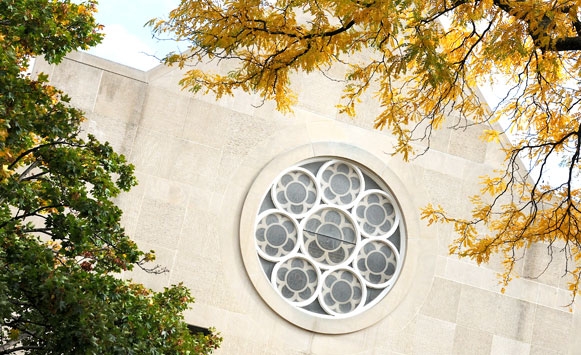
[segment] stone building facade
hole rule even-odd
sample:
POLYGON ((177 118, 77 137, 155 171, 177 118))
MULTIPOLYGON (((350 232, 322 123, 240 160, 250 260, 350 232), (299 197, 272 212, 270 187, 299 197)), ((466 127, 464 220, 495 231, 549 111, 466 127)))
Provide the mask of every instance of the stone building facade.
POLYGON ((124 275, 155 289, 184 281, 197 299, 185 320, 199 327, 215 326, 225 338, 219 354, 581 354, 581 316, 578 304, 570 310, 566 281, 561 278, 562 262, 552 262, 546 271, 546 246, 536 245, 529 248, 518 272, 538 278, 516 278, 502 295, 498 283, 499 260, 480 266, 447 254, 453 235, 450 225, 428 226, 420 218, 420 208, 432 201, 459 215, 471 209, 467 196, 479 193, 478 178, 501 165, 503 158, 497 145, 480 142, 481 127, 439 131, 432 139, 430 151, 408 163, 392 155, 394 139, 388 133, 371 129, 379 108, 370 96, 361 104, 354 120, 338 114, 335 106, 342 90, 331 82, 315 75, 298 77, 294 84, 300 100, 292 115, 285 116, 274 110, 273 104, 243 93, 219 100, 182 91, 178 84, 183 71, 162 66, 143 72, 83 53, 73 53, 56 67, 37 60, 34 71, 48 73, 52 83, 72 96, 72 104, 86 112, 86 130, 111 144, 135 165, 139 185, 117 201, 124 211, 124 226, 144 250, 156 249, 157 261, 171 271, 160 276, 136 272, 124 275))

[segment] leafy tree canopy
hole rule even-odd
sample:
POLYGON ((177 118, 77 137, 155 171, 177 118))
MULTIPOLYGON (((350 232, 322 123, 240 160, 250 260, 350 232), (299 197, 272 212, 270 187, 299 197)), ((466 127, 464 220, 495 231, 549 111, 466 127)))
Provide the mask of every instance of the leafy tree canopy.
POLYGON ((68 0, 2 0, 0 4, 0 354, 19 353, 44 354, 142 354, 209 353, 218 346, 221 340, 217 335, 191 335, 181 315, 193 300, 187 288, 180 285, 156 292, 118 277, 118 273, 154 259, 153 254, 141 252, 120 226, 121 210, 111 201, 115 196, 136 184, 132 167, 106 143, 101 143, 91 136, 84 140, 79 136, 83 113, 68 104, 69 98, 62 92, 48 84, 46 74, 33 79, 24 73, 30 57, 43 56, 49 63, 57 63, 71 50, 88 48, 100 42, 99 26, 93 18, 96 2, 73 3, 68 0))
MULTIPOLYGON (((337 62, 347 66, 347 73, 343 79, 344 93, 339 107, 341 112, 353 115, 362 94, 371 88, 383 109, 374 122, 377 129, 389 129, 398 140, 394 150, 406 160, 421 152, 414 151, 414 141, 429 140, 433 131, 445 124, 457 128, 502 120, 514 138, 513 146, 506 147, 506 166, 495 175, 482 178, 482 195, 473 197, 474 208, 471 216, 450 216, 440 206, 428 205, 423 210, 423 217, 430 222, 452 222, 458 235, 450 252, 485 263, 495 253, 503 255, 506 268, 503 278, 505 285, 510 279, 514 265, 524 249, 536 241, 560 247, 567 260, 565 273, 569 273, 573 295, 578 292, 581 273, 581 221, 579 185, 574 183, 578 177, 581 136, 580 115, 581 25, 580 0, 354 0, 183 0, 167 19, 150 21, 156 34, 190 42, 188 52, 166 56, 165 62, 182 66, 210 60, 234 60, 238 67, 225 75, 189 68, 181 82, 188 90, 210 92, 218 96, 231 95, 236 89, 260 94, 263 98, 276 101, 278 109, 288 111, 296 99, 289 85, 294 72, 324 71, 337 62), (510 85, 499 105, 490 110, 481 101, 476 89, 478 85, 495 85, 494 78, 506 78, 510 85), (546 184, 547 162, 560 159, 565 173, 546 184), (523 157, 529 167, 524 168, 520 162, 523 157)), ((483 138, 492 141, 499 139, 501 132, 490 125, 483 138)))

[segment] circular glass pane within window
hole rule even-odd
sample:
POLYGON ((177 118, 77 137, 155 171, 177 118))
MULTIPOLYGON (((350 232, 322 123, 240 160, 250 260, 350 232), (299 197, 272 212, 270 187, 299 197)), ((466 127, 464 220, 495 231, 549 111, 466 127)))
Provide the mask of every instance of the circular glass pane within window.
POLYGON ((405 252, 405 237, 400 210, 386 183, 375 174, 353 162, 339 159, 320 158, 308 160, 285 170, 270 184, 257 214, 254 231, 255 249, 263 271, 271 286, 285 301, 300 310, 317 317, 330 318, 347 318, 361 313, 372 307, 385 297, 394 284, 400 272, 405 252))

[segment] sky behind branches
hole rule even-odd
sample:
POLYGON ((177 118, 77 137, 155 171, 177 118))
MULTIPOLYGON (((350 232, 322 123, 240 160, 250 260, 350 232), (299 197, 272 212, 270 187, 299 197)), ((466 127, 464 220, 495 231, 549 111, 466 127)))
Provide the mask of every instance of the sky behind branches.
MULTIPOLYGON (((160 64, 159 59, 171 51, 179 51, 178 43, 170 41, 162 41, 153 38, 150 27, 144 27, 145 23, 153 18, 167 18, 170 11, 179 5, 180 0, 99 0, 98 9, 96 16, 98 23, 104 25, 105 38, 101 44, 89 50, 91 54, 142 70, 148 70, 160 64)), ((494 107, 506 93, 508 88, 501 77, 493 88, 489 86, 479 87, 489 106, 494 107)), ((562 180, 564 172, 559 166, 558 158, 548 164, 550 172, 545 174, 549 181, 558 181, 562 180)))
POLYGON ((152 38, 151 29, 143 25, 150 19, 159 17, 166 18, 171 10, 179 5, 180 0, 99 0, 98 9, 96 16, 98 23, 104 25, 105 38, 101 44, 91 49, 89 53, 123 64, 143 70, 148 70, 159 64, 159 60, 154 57, 162 58, 166 53, 177 49, 176 42, 160 41, 152 38))

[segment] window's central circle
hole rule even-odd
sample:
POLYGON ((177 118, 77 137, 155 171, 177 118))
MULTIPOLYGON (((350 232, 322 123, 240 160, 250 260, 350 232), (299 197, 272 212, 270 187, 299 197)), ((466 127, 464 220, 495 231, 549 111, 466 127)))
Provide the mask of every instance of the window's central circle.
POLYGON ((268 241, 272 246, 277 247, 283 245, 287 239, 287 231, 282 226, 278 225, 272 225, 267 229, 266 233, 266 237, 268 241))
POLYGON ((333 225, 328 224, 321 226, 317 235, 317 244, 325 250, 330 251, 337 249, 341 246, 341 237, 339 228, 333 225))
POLYGON ((381 224, 385 219, 385 214, 386 214, 384 210, 381 206, 377 204, 373 204, 366 210, 365 215, 370 224, 377 226, 381 224))
POLYGON ((296 291, 301 291, 305 288, 307 284, 308 278, 306 274, 303 270, 293 269, 287 275, 287 282, 290 288, 296 291))
POLYGON ((300 203, 304 201, 307 195, 307 191, 304 185, 300 183, 297 182, 293 182, 288 185, 286 192, 287 197, 290 202, 295 203, 300 203))
POLYGON ((334 192, 338 194, 343 195, 347 193, 350 189, 350 181, 348 177, 346 175, 342 174, 335 174, 331 179, 331 186, 334 192))
POLYGON ((379 177, 354 163, 342 160, 321 158, 305 161, 282 172, 272 183, 262 202, 255 225, 255 245, 260 264, 271 285, 282 298, 295 307, 314 316, 329 318, 348 317, 358 314, 378 303, 391 289, 401 269, 405 238, 400 229, 401 214, 395 200, 388 191, 387 186, 379 177))
POLYGON ((335 299, 339 302, 345 302, 350 299, 352 295, 352 291, 350 285, 345 281, 338 281, 333 285, 332 292, 332 293, 335 299))
POLYGON ((367 258, 367 265, 371 272, 376 273, 380 273, 384 272, 387 266, 387 263, 386 256, 380 252, 371 252, 367 258))
POLYGON ((348 262, 354 253, 355 247, 359 236, 355 223, 349 214, 345 211, 339 208, 333 207, 324 207, 314 211, 303 220, 302 226, 304 249, 309 256, 318 264, 322 267, 334 266, 348 262))

